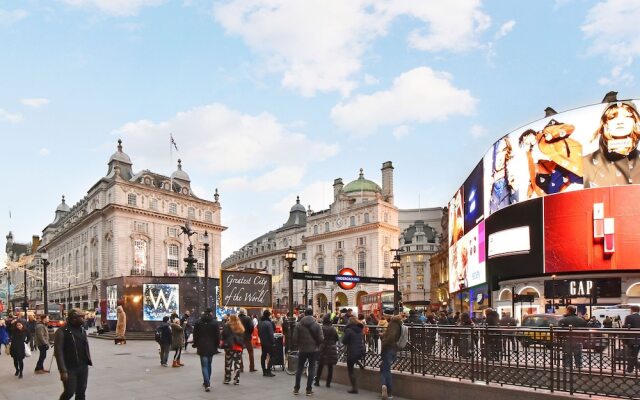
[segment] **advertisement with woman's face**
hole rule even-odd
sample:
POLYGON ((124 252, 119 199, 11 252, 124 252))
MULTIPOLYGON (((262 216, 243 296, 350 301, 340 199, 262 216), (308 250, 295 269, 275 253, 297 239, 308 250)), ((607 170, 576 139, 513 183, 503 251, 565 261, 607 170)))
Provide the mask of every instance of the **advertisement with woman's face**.
POLYGON ((475 286, 486 282, 486 271, 485 224, 483 220, 480 223, 449 248, 449 288, 450 292, 456 292, 462 289, 475 286))

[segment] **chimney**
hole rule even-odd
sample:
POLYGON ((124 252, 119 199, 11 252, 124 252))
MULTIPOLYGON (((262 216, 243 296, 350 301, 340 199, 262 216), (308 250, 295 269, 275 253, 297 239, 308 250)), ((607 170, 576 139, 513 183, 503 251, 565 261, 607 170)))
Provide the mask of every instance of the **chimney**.
POLYGON ((382 195, 384 200, 392 204, 393 204, 393 168, 391 160, 383 163, 381 168, 382 174, 382 195))
POLYGON ((334 181, 333 187, 334 189, 334 202, 338 200, 339 194, 341 193, 344 186, 343 182, 341 178, 336 178, 334 181))

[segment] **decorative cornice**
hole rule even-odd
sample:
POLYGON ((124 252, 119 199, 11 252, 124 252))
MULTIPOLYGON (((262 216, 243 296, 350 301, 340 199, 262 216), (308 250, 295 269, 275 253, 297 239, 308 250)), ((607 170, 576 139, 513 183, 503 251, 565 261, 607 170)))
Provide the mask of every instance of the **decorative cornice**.
POLYGON ((400 232, 399 228, 389 224, 385 223, 377 222, 361 225, 353 227, 349 227, 336 231, 328 232, 306 237, 303 238, 303 242, 310 243, 318 241, 322 241, 333 238, 350 234, 359 233, 369 231, 375 231, 379 229, 390 231, 390 233, 399 233, 400 232))

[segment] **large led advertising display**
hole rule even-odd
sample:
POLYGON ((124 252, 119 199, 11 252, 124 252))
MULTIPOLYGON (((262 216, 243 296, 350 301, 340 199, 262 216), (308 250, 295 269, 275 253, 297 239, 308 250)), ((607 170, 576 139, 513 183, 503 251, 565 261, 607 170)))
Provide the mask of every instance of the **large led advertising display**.
POLYGON ((485 252, 485 228, 484 221, 482 221, 453 245, 449 249, 449 260, 450 264, 449 273, 449 289, 451 293, 466 288, 481 284, 486 281, 485 270, 486 257, 485 252))
POLYGON ((106 286, 107 301, 107 305, 106 320, 117 320, 117 303, 118 299, 117 290, 117 285, 106 286))
MULTIPOLYGON (((453 245, 483 219, 489 220, 493 214, 511 205, 550 195, 579 191, 583 189, 640 184, 640 168, 634 168, 638 159, 638 141, 640 137, 640 116, 637 106, 638 100, 624 100, 593 105, 549 116, 508 133, 493 144, 449 204, 449 246, 453 245), (482 202, 482 212, 477 208, 478 200, 482 202), (481 183, 478 177, 478 173, 482 174, 481 183), (478 184, 484 190, 477 190, 478 184)), ((520 242, 502 249, 495 246, 500 235, 494 237, 493 251, 505 251, 526 252, 526 233, 523 229, 511 231, 520 242)), ((554 255, 551 260, 547 259, 541 263, 552 261, 546 272, 560 271, 554 255)), ((596 264, 588 263, 590 269, 607 268, 595 258, 596 264)), ((622 265, 618 255, 612 258, 615 266, 622 265)), ((569 266, 562 267, 565 271, 575 270, 576 262, 569 266)), ((553 245, 562 246, 562 242, 553 241, 553 245)), ((611 220, 607 220, 606 227, 610 229, 611 220)), ((455 268, 450 258, 450 269, 455 268)), ((606 225, 603 218, 602 229, 606 225)), ((610 241, 610 236, 602 237, 610 241)), ((606 248, 613 243, 605 243, 606 248)), ((567 213, 571 209, 562 209, 567 213)))
POLYGON ((153 284, 143 284, 143 321, 162 321, 164 316, 169 316, 174 313, 179 314, 179 284, 172 284, 157 283, 153 284))

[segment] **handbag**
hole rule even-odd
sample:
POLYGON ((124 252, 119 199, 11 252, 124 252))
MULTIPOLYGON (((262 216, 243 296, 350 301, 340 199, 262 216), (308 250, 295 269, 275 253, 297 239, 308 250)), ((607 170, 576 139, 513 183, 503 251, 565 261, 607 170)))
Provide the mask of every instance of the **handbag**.
POLYGON ((26 343, 24 344, 25 348, 25 357, 31 357, 32 354, 30 348, 29 344, 26 343))

